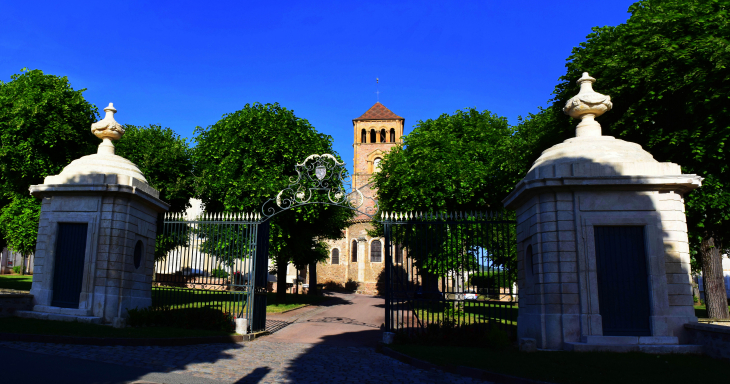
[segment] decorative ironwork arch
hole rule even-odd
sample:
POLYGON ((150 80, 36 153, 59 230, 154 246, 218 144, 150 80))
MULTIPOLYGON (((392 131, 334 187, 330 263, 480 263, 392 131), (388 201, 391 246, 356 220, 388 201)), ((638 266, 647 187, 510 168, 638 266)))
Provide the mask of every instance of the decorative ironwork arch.
POLYGON ((372 219, 377 214, 379 209, 377 200, 364 196, 360 190, 352 188, 352 176, 348 176, 344 162, 338 161, 336 157, 330 154, 312 154, 301 163, 296 165, 297 176, 290 178, 290 184, 279 192, 276 197, 268 200, 262 206, 263 219, 266 220, 281 212, 300 206, 315 204, 323 204, 344 207, 358 212, 372 219), (366 204, 366 200, 372 201, 372 206, 366 204))

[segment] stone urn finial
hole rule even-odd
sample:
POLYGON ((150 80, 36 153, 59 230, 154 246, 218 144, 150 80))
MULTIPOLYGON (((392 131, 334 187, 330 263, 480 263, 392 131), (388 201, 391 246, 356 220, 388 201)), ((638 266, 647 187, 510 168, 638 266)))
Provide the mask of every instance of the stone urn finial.
POLYGON ((115 121, 114 114, 118 111, 113 107, 113 103, 110 103, 104 110, 106 113, 105 117, 101 120, 91 125, 91 130, 94 135, 103 140, 100 144, 98 148, 97 154, 115 154, 115 149, 112 140, 119 140, 123 135, 125 131, 121 125, 115 121))
POLYGON ((601 125, 594 119, 612 108, 612 104, 609 96, 598 93, 592 89, 592 85, 597 79, 590 77, 588 73, 584 72, 582 77, 576 81, 581 87, 579 93, 575 96, 568 100, 563 110, 565 114, 577 119, 580 117, 581 121, 576 128, 576 136, 601 136, 601 125))

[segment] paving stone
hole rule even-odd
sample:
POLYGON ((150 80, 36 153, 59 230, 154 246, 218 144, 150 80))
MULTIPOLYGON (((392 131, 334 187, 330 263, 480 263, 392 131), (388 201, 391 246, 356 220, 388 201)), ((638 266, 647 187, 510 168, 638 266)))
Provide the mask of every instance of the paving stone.
POLYGON ((170 372, 217 380, 228 383, 354 383, 362 384, 373 383, 484 383, 477 380, 436 370, 422 370, 375 352, 374 348, 362 347, 341 347, 314 344, 270 342, 265 337, 254 341, 235 344, 215 344, 167 347, 115 346, 98 346, 21 342, 0 342, 1 346, 37 353, 57 355, 152 369, 159 372, 170 372))

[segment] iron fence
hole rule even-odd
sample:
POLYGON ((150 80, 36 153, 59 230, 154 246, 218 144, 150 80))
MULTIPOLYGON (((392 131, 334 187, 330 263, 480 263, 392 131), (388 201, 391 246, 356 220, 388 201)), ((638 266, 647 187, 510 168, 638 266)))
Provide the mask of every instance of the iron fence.
MULTIPOLYGON (((162 233, 158 238, 155 266, 152 284, 152 303, 154 307, 170 309, 208 307, 230 313, 239 318, 254 319, 254 307, 261 307, 255 302, 254 288, 257 269, 263 269, 263 275, 267 273, 265 263, 262 267, 255 263, 258 242, 264 242, 268 246, 268 231, 264 229, 266 236, 265 240, 259 233, 263 226, 258 215, 231 213, 216 214, 204 213, 199 217, 191 220, 181 215, 166 215, 162 233)), ((249 321, 250 331, 259 331, 262 326, 259 322, 249 321)), ((263 255, 264 262, 268 259, 267 255, 263 255)), ((265 296, 264 296, 263 307, 265 312, 265 296)))
POLYGON ((411 213, 385 213, 383 223, 385 241, 386 271, 385 277, 386 291, 386 331, 413 333, 435 327, 463 328, 493 326, 511 332, 515 331, 517 316, 515 221, 508 212, 460 212, 435 214, 411 213))

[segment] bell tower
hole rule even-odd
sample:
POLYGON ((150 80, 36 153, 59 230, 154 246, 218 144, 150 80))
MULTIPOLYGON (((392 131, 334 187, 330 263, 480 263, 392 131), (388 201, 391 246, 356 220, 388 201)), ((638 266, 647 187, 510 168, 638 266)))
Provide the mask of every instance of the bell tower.
POLYGON ((361 116, 353 120, 354 137, 353 188, 360 189, 368 184, 373 173, 379 171, 379 164, 385 154, 395 146, 400 144, 404 126, 404 118, 397 115, 380 103, 377 102, 361 116))

